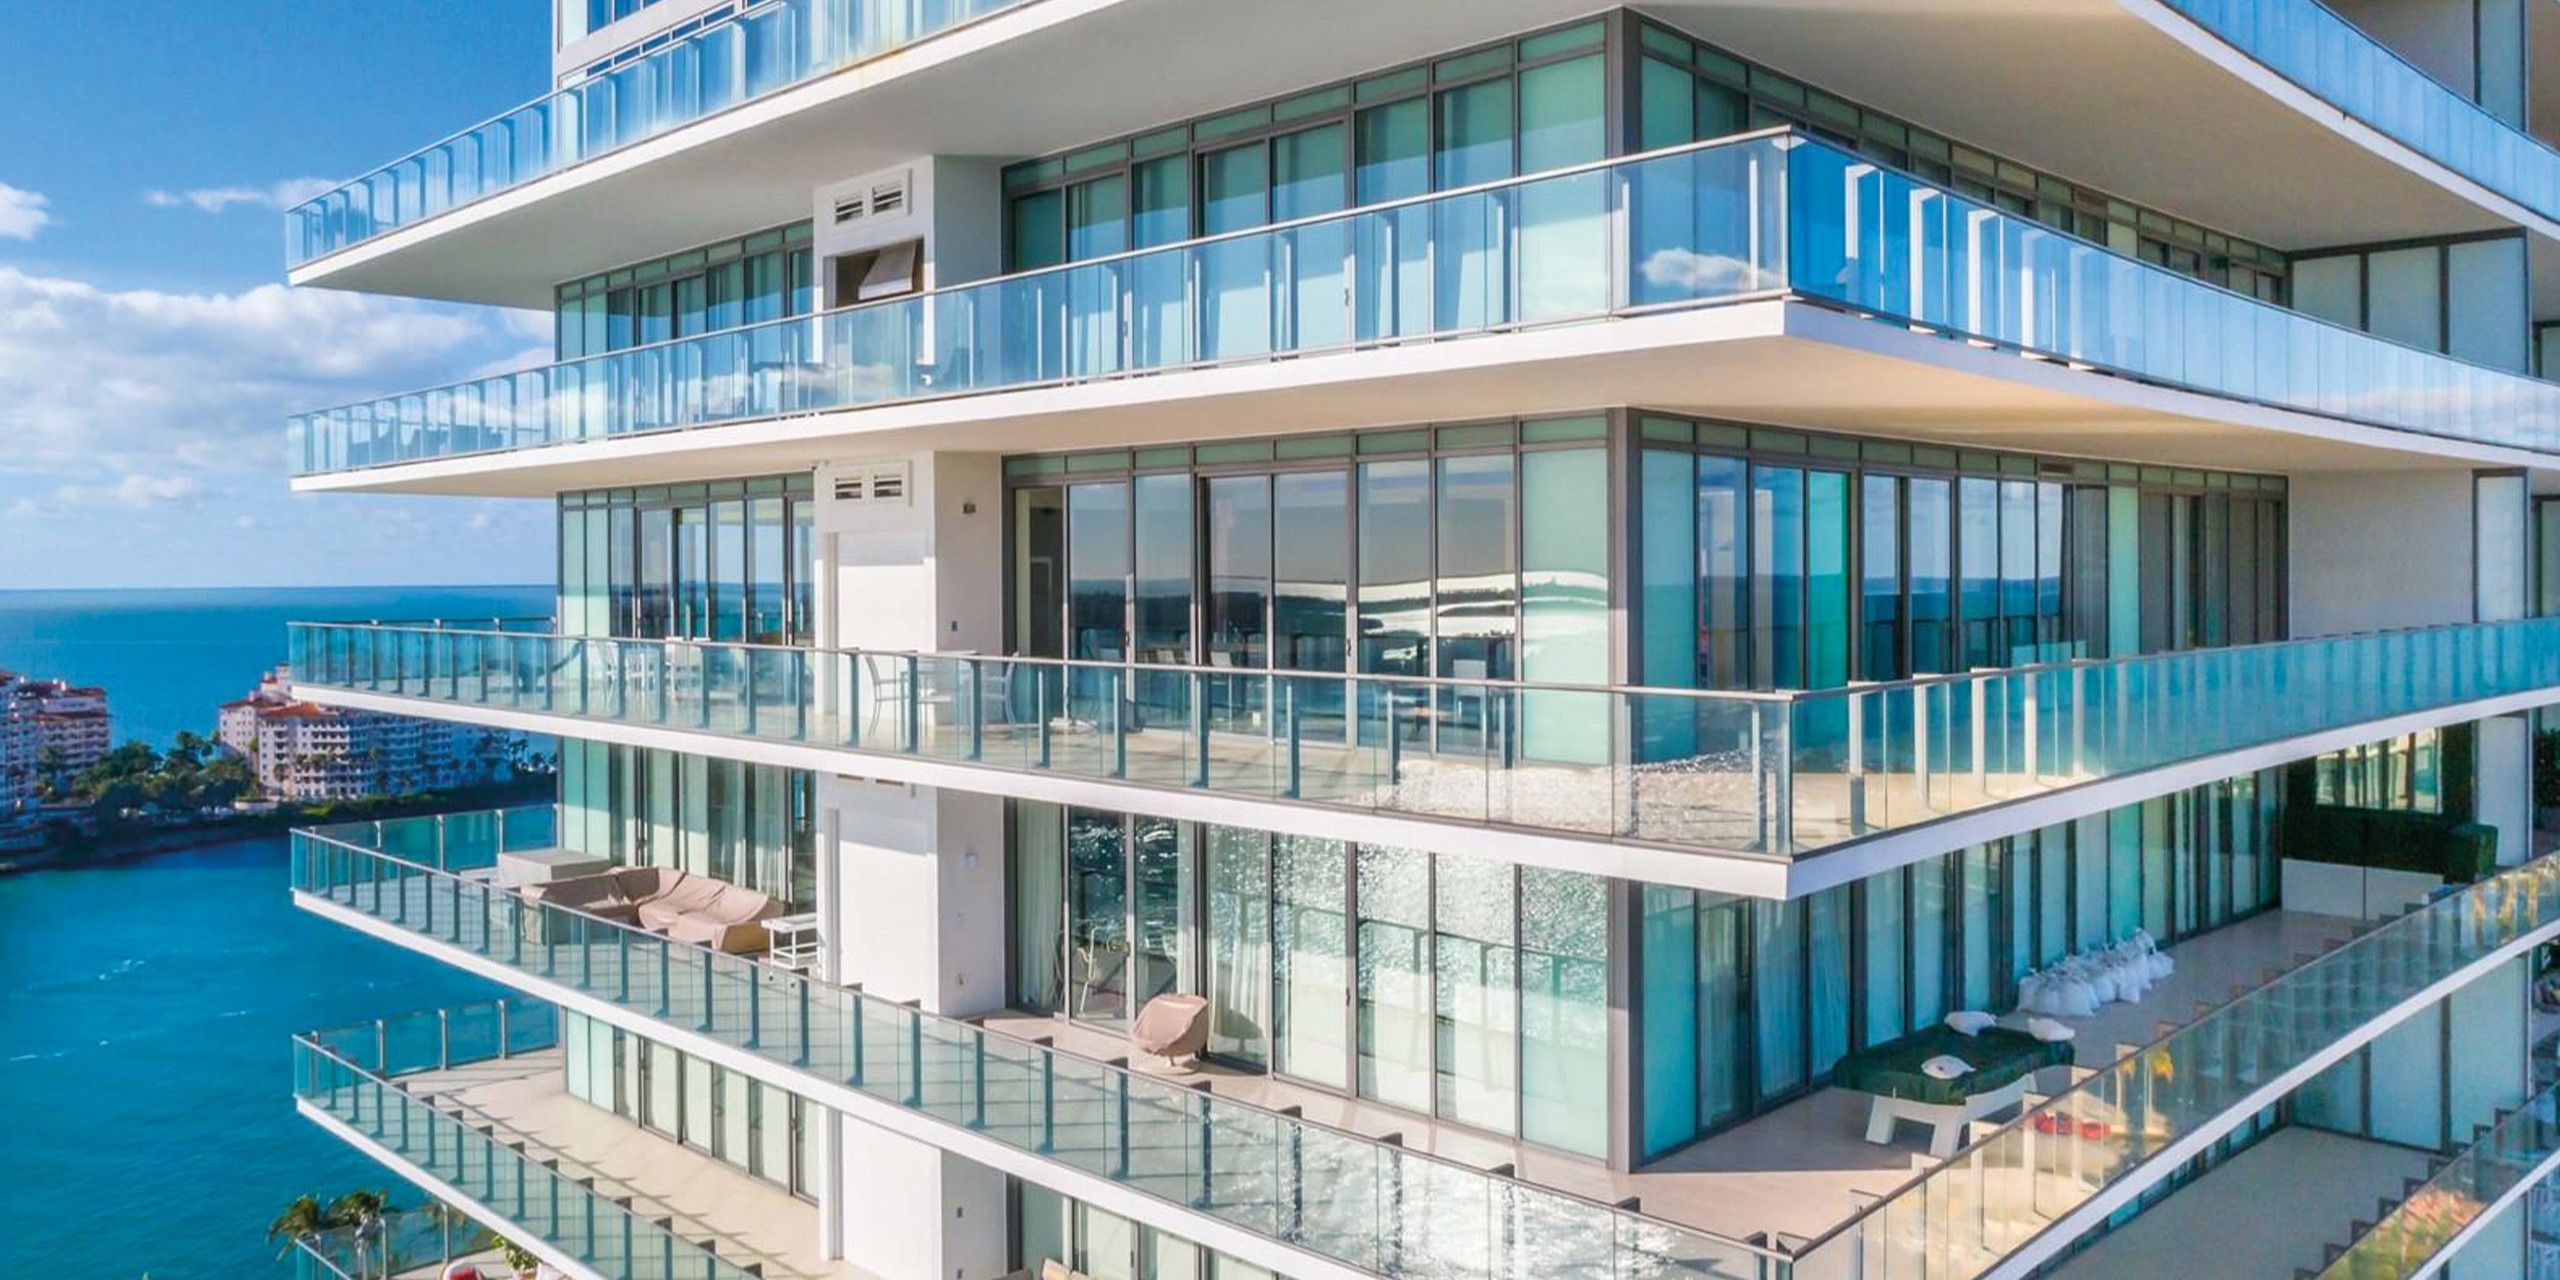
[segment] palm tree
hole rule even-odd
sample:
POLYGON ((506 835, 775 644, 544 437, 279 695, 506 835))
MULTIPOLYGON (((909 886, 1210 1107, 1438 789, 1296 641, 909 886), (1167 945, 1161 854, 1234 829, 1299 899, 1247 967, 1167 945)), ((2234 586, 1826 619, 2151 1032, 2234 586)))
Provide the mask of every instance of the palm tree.
POLYGON ((282 1213, 272 1221, 267 1231, 267 1239, 272 1242, 281 1238, 283 1242, 277 1258, 282 1259, 301 1241, 333 1229, 342 1223, 332 1215, 331 1208, 323 1206, 313 1195, 305 1194, 295 1198, 282 1213))
POLYGON ((385 1227, 389 1205, 386 1191, 359 1189, 343 1193, 328 1208, 327 1212, 334 1224, 351 1227, 357 1272, 360 1277, 367 1274, 368 1239, 385 1227))

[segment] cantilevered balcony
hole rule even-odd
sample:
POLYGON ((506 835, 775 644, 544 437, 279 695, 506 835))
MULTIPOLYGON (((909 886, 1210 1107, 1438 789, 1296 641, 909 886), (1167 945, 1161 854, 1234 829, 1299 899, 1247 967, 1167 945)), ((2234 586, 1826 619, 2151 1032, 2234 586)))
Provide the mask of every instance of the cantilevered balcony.
POLYGON ((612 739, 619 732, 669 747, 706 734, 772 763, 1337 836, 1486 853, 1511 834, 1520 860, 1763 896, 1798 894, 1926 853, 2051 824, 2233 774, 2419 729, 2560 702, 2560 620, 2540 618, 1972 672, 1809 692, 1733 693, 790 648, 353 624, 295 624, 290 651, 296 683, 322 702, 612 739), (1356 831, 1309 825, 1347 812, 1372 825, 1356 831), (1593 842, 1611 842, 1618 860, 1600 863, 1593 842), (1925 827, 1961 821, 1961 839, 1925 827), (1857 846, 1865 857, 1807 857, 1857 846))
MULTIPOLYGON (((500 817, 461 815, 297 832, 293 884, 303 908, 717 1061, 800 1095, 1075 1195, 1114 1185, 1148 1196, 1154 1225, 1196 1238, 1206 1222, 1300 1253, 1254 1252, 1259 1265, 1297 1265, 1296 1275, 1697 1275, 1778 1280, 2022 1274, 2286 1091, 2490 970, 2560 934, 2560 859, 2527 863, 2333 947, 2352 921, 2269 912, 2181 943, 2176 976, 2149 1001, 2080 1020, 2073 1083, 1943 1163, 1858 1141, 1866 1099, 1837 1087, 1821 1091, 1629 1173, 1509 1145, 1421 1116, 1214 1068, 1173 1074, 1106 1064, 1128 1045, 1094 1028, 1001 1015, 979 1024, 952 1020, 521 897, 484 879, 500 817), (2194 1002, 2200 1014, 2137 1050, 2127 1025, 2194 1002), (1603 1206, 1637 1196, 1642 1213, 1603 1206), (2206 1005, 2245 978, 2236 999, 2206 1005)), ((415 1026, 383 1056, 405 1066, 435 1066, 431 1027, 415 1026)), ((342 1056, 374 1052, 364 1031, 342 1056)))
MULTIPOLYGON (((2310 961, 2097 1072, 1879 1199, 1858 1216, 1797 1252, 1793 1275, 1838 1280, 1926 1275, 1935 1280, 2027 1275, 2181 1165, 2332 1064, 2484 973, 2560 935, 2560 854, 2535 860, 2436 901, 2310 961)), ((2549 1138, 2536 1129, 2518 1147, 2549 1138)))
MULTIPOLYGON (((311 1066, 367 1086, 388 1085, 397 1096, 366 1087, 331 1095, 320 1108, 431 1177, 469 1167, 449 1149, 467 1133, 487 1139, 527 1164, 551 1169, 625 1211, 608 1219, 650 1223, 686 1247, 672 1252, 676 1277, 701 1274, 685 1261, 709 1254, 772 1280, 872 1280, 861 1269, 819 1257, 818 1208, 740 1167, 659 1137, 569 1092, 555 1009, 539 1001, 511 1000, 411 1013, 314 1033, 299 1039, 311 1066), (380 1120, 354 1112, 374 1100, 384 1103, 380 1120), (393 1102, 426 1109, 394 1111, 393 1102)), ((542 1235, 543 1222, 513 1219, 492 1228, 511 1240, 542 1235)), ((437 1177, 436 1195, 470 1194, 470 1185, 437 1177)), ((642 1268, 632 1276, 659 1280, 668 1273, 642 1268)), ((548 1241, 558 1249, 578 1242, 548 1241)))
POLYGON ((555 1023, 548 1008, 498 1005, 408 1019, 392 1041, 379 1023, 295 1037, 293 1087, 300 1112, 419 1187, 529 1250, 564 1274, 590 1280, 751 1280, 756 1274, 679 1233, 669 1220, 634 1207, 633 1198, 584 1170, 530 1151, 516 1136, 415 1097, 385 1077, 396 1072, 470 1064, 549 1048, 555 1023), (457 1025, 481 1034, 457 1045, 448 1038, 457 1025))
MULTIPOLYGON (((2047 388, 2103 398, 2106 375, 2215 398, 2183 411, 2236 432, 2255 422, 2224 401, 2373 430, 2390 447, 2425 451, 2430 440, 2540 452, 2560 451, 2560 386, 2391 342, 2221 289, 1989 207, 1791 131, 1774 131, 660 344, 302 415, 292 423, 292 465, 305 477, 526 451, 518 467, 563 460, 546 449, 778 419, 817 419, 796 447, 871 429, 854 410, 924 403, 1605 321, 1658 325, 1665 314, 1716 306, 1813 306, 1824 312, 2030 357, 2072 371, 2047 388)), ((1683 338, 1650 355, 1663 369, 1587 366, 1603 383, 1578 390, 1628 404, 1694 396, 1701 354, 1743 338, 1683 338)), ((1844 412, 1836 377, 1801 376, 1756 409, 1777 418, 1844 412)), ((1932 418, 1999 416, 1978 400, 1903 404, 1920 436, 1932 418)), ((991 416, 1038 412, 1033 404, 981 400, 991 416)), ((1324 367, 1299 364, 1291 377, 1320 378, 1324 367)), ((1922 340, 1918 359, 1953 354, 1922 340)), ((668 447, 722 445, 710 435, 668 447)), ((347 482, 398 483, 399 472, 347 482)), ((2082 423, 2119 413, 2089 406, 2082 423)))
POLYGON ((2417 1185, 2406 1190, 2391 1211, 2364 1228, 2317 1272, 2318 1280, 2413 1280, 2435 1272, 2495 1216, 2560 1170, 2560 1090, 2546 1088, 2532 1096, 2417 1185))
MULTIPOLYGON (((1602 1277, 1659 1274, 1760 1277, 1781 1261, 1772 1251, 1161 1079, 763 964, 532 900, 470 872, 491 843, 434 845, 432 824, 357 824, 295 834, 293 888, 303 906, 694 1053, 863 1120, 1084 1199, 1136 1204, 1138 1219, 1282 1273, 1325 1280, 1374 1275, 1602 1277), (386 829, 408 827, 443 866, 363 847, 386 829)), ((351 1093, 346 1122, 382 1145, 391 1126, 445 1123, 311 1045, 308 1072, 333 1095, 351 1093)))
POLYGON ((2489 190, 2548 218, 2560 218, 2560 152, 2452 90, 2316 0, 2157 0, 2242 53, 2354 119, 2489 190))
POLYGON ((606 72, 457 133, 301 204, 286 213, 288 266, 297 266, 626 148, 649 138, 918 43, 1031 0, 754 0, 744 11, 606 72))

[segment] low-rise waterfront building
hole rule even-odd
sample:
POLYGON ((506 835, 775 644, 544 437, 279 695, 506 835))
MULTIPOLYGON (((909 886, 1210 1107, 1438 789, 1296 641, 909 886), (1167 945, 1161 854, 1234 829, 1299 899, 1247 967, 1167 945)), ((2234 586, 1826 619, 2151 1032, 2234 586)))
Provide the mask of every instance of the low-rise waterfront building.
POLYGON ((297 697, 288 669, 267 672, 249 696, 221 705, 217 722, 217 744, 251 764, 261 794, 273 799, 302 803, 402 794, 503 781, 513 770, 516 735, 499 730, 401 715, 329 707, 297 697))

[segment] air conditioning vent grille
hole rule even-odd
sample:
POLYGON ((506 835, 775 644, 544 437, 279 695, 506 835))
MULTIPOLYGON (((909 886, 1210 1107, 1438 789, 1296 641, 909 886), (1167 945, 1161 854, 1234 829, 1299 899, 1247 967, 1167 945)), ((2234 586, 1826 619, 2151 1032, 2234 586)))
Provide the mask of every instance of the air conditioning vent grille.
POLYGON ((890 505, 901 506, 908 504, 911 478, 910 466, 905 460, 867 464, 838 473, 833 480, 831 491, 837 502, 870 506, 890 505))

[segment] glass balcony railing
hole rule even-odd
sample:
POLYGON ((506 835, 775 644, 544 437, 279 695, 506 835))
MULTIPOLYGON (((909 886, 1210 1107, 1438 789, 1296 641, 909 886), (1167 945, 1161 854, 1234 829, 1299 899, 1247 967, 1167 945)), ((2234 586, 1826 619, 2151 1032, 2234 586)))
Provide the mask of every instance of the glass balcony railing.
MULTIPOLYGON (((753 1054, 798 1079, 937 1121, 974 1141, 999 1143, 1282 1244, 1383 1276, 1463 1280, 1532 1275, 1570 1280, 1641 1276, 1766 1277, 1782 1260, 1769 1251, 1218 1096, 768 966, 528 899, 509 889, 386 851, 436 846, 432 829, 407 830, 403 820, 295 832, 291 864, 294 890, 540 981, 549 982, 753 1054)), ((352 1088, 356 1106, 377 1128, 418 1119, 313 1044, 306 1054, 327 1084, 352 1088)))
POLYGON ((1799 134, 1757 133, 1641 157, 694 337, 302 415, 290 424, 292 465, 306 475, 720 424, 1567 323, 1784 295, 2161 384, 2460 441, 2560 451, 2560 386, 2394 343, 2218 288, 1969 200, 1799 134))
POLYGON ((2560 618, 2444 627, 1966 673, 1811 692, 1747 693, 1305 673, 311 623, 291 627, 290 662, 297 685, 942 761, 1674 846, 1793 855, 2109 778, 2492 698, 2560 691, 2560 618))
POLYGON ((2316 0, 2166 0, 2171 7, 2243 53, 2350 116, 2494 192, 2547 217, 2560 218, 2560 154, 2524 130, 2502 120, 2406 61, 2399 54, 2316 0))
POLYGON ((2286 1074, 2367 1041, 2387 1029, 2380 1020, 2440 983, 2524 952, 2560 933, 2560 855, 2505 871, 2367 933, 2243 995, 2098 1072, 1893 1191, 1797 1254, 1793 1274, 1806 1280, 1972 1280, 2111 1188, 2178 1163, 2160 1157, 2190 1138, 2222 1133, 2273 1101, 2286 1074))
POLYGON ((412 1278, 443 1277, 450 1262, 474 1255, 494 1266, 500 1259, 486 1229, 459 1213, 432 1202, 425 1208, 391 1211, 369 1227, 339 1226, 293 1239, 293 1280, 383 1280, 390 1277, 412 1278))
POLYGON ((2428 1273, 2457 1238, 2502 1202, 2510 1202, 2551 1175, 2560 1161, 2560 1094, 2547 1088, 2498 1121, 2487 1133, 2443 1166, 2317 1273, 2320 1280, 2410 1280, 2428 1273))
MULTIPOLYGON (((754 1274, 677 1235, 664 1224, 633 1211, 606 1186, 578 1170, 535 1157, 509 1137, 414 1097, 386 1077, 397 1068, 365 1067, 339 1049, 361 1047, 374 1029, 369 1026, 296 1037, 294 1047, 295 1095, 301 1102, 347 1126, 456 1192, 506 1220, 508 1233, 520 1233, 567 1255, 608 1280, 752 1280, 754 1274)), ((496 1022, 484 1006, 430 1018, 496 1022)), ((520 1005, 511 1024, 529 1026, 537 1021, 520 1005)), ((535 1006, 543 1026, 554 1025, 546 1007, 535 1006)), ((461 1058, 450 1066, 483 1059, 461 1058)))
POLYGON ((731 19, 706 27, 638 59, 472 127, 303 203, 286 213, 287 263, 297 266, 757 99, 917 43, 1029 0, 760 0, 731 19))

